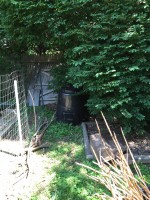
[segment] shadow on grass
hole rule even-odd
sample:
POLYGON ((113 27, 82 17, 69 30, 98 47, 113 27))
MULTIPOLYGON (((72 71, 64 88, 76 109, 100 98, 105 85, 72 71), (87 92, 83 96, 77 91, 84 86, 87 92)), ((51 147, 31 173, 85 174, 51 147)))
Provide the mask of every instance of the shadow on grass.
POLYGON ((69 124, 59 123, 54 121, 50 126, 47 131, 44 137, 44 141, 48 141, 51 143, 51 147, 49 149, 46 153, 48 160, 53 160, 53 164, 49 171, 49 175, 53 174, 53 178, 49 182, 49 183, 45 188, 41 186, 36 192, 32 195, 31 200, 41 200, 41 193, 45 194, 43 199, 58 200, 81 200, 90 199, 94 200, 99 199, 98 194, 104 193, 107 190, 103 186, 96 182, 95 182, 88 177, 88 175, 92 176, 92 172, 75 164, 78 162, 86 164, 89 166, 93 166, 92 162, 85 159, 82 131, 80 126, 73 126, 69 124))
MULTIPOLYGON (((71 142, 66 142, 66 136, 64 141, 63 142, 63 138, 54 142, 51 147, 50 152, 47 153, 49 158, 50 159, 54 159, 57 163, 50 169, 49 173, 52 174, 54 173, 55 175, 54 179, 50 181, 47 189, 49 197, 49 199, 56 200, 74 200, 72 199, 79 200, 91 199, 94 200, 99 199, 97 195, 106 191, 104 187, 98 183, 91 180, 88 176, 88 175, 92 175, 94 174, 90 171, 77 165, 76 166, 76 162, 87 164, 88 166, 92 166, 92 162, 85 160, 83 144, 79 144, 79 140, 77 143, 71 142)), ((37 198, 32 198, 32 200, 38 199, 38 195, 38 193, 42 191, 40 190, 35 194, 33 195, 37 198)))

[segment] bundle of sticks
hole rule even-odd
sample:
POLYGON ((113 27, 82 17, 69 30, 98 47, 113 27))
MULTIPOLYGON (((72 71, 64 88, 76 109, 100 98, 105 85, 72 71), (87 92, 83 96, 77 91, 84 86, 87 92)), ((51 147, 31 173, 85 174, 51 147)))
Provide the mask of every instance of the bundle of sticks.
POLYGON ((30 143, 29 147, 31 151, 34 151, 40 149, 38 148, 42 148, 47 147, 48 143, 49 142, 43 143, 42 144, 42 140, 44 135, 46 131, 46 130, 50 124, 47 119, 40 125, 40 126, 32 137, 30 143))
POLYGON ((30 142, 29 147, 30 151, 33 151, 31 152, 38 150, 42 148, 46 148, 50 146, 50 144, 51 143, 47 142, 42 143, 43 138, 45 133, 47 129, 53 121, 55 117, 55 113, 54 113, 49 121, 47 118, 46 118, 36 131, 32 137, 30 142))
MULTIPOLYGON (((96 170, 96 169, 80 163, 75 163, 77 164, 88 169, 92 170, 97 175, 93 176, 88 176, 95 181, 104 185, 111 192, 110 196, 106 194, 98 195, 100 199, 107 200, 105 199, 112 200, 149 200, 150 198, 150 192, 149 187, 145 181, 136 162, 132 153, 129 147, 123 132, 122 133, 123 136, 127 147, 128 156, 132 158, 134 171, 135 171, 138 178, 135 178, 135 177, 128 163, 128 160, 124 154, 120 145, 118 141, 115 133, 111 131, 109 126, 103 114, 102 112, 102 114, 103 118, 111 136, 116 146, 118 152, 116 158, 110 162, 106 161, 101 155, 101 159, 97 158, 97 162, 93 162, 99 167, 100 170, 96 170)), ((97 156, 95 153, 95 157, 97 156)))

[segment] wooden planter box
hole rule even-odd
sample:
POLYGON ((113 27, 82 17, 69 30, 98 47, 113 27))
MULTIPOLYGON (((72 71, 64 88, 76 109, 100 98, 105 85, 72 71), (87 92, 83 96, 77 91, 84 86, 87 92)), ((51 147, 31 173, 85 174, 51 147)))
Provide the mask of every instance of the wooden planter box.
MULTIPOLYGON (((90 125, 94 125, 96 123, 94 122, 82 122, 81 127, 82 127, 84 142, 85 154, 87 159, 93 159, 97 158, 100 162, 101 157, 103 157, 106 161, 110 161, 116 158, 117 156, 117 150, 113 141, 110 136, 108 137, 109 134, 103 135, 99 134, 98 132, 93 134, 89 134, 88 130, 88 126, 90 125)), ((134 155, 134 159, 138 162, 146 163, 150 163, 150 155, 134 155)), ((123 152, 125 155, 126 157, 126 147, 125 143, 122 138, 118 137, 117 137, 123 152)), ((132 162, 132 161, 129 157, 128 161, 130 165, 132 162)))

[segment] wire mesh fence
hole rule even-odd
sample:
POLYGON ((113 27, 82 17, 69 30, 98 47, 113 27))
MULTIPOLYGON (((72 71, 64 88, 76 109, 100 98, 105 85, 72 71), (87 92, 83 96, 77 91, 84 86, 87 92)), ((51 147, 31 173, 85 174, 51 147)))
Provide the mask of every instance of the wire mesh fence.
POLYGON ((29 131, 27 113, 26 105, 26 101, 24 85, 24 81, 22 72, 18 70, 6 75, 0 75, 0 151, 8 151, 10 152, 15 150, 15 151, 19 153, 21 145, 26 141, 28 140, 28 135, 29 131))

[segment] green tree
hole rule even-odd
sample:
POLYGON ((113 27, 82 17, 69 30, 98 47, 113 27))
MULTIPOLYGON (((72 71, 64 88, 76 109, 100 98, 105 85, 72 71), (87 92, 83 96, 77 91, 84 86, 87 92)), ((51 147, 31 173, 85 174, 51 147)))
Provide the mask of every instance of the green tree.
POLYGON ((50 1, 46 0, 36 1, 2 0, 0 6, 1 13, 0 14, 1 25, 0 34, 0 48, 7 52, 20 54, 26 52, 33 52, 39 54, 43 54, 48 51, 57 50, 61 52, 63 56, 62 64, 53 70, 54 78, 54 82, 57 89, 67 82, 71 83, 76 87, 82 87, 84 92, 89 94, 88 106, 91 112, 96 114, 102 111, 111 117, 115 117, 121 121, 127 133, 134 129, 139 132, 148 125, 150 106, 150 95, 149 91, 150 77, 150 35, 150 0, 115 0, 117 1, 105 0, 100 1, 98 0, 57 0, 50 1))
MULTIPOLYGON (((56 16, 56 21, 54 29, 54 35, 59 38, 59 42, 57 43, 60 49, 64 50, 65 65, 63 69, 65 75, 66 81, 73 83, 75 87, 82 87, 90 96, 88 103, 89 108, 92 113, 98 113, 102 110, 110 116, 118 118, 124 126, 124 129, 127 133, 134 129, 134 130, 142 133, 141 129, 147 125, 148 125, 150 106, 150 95, 149 91, 150 77, 150 50, 149 46, 150 42, 150 1, 146 0, 125 0, 122 2, 121 0, 111 1, 105 0, 101 1, 82 0, 78 1, 57 1, 58 9, 56 16)), ((59 76, 58 81, 63 79, 59 76)))
POLYGON ((43 54, 48 50, 53 48, 52 44, 51 43, 51 26, 54 22, 53 16, 54 8, 54 1, 50 1, 50 2, 46 0, 40 1, 34 1, 26 0, 28 1, 12 0, 2 0, 0 6, 1 13, 0 17, 1 23, 1 32, 0 36, 4 41, 5 39, 5 46, 7 47, 7 51, 9 50, 11 53, 16 52, 14 53, 21 54, 26 52, 30 53, 43 54))

